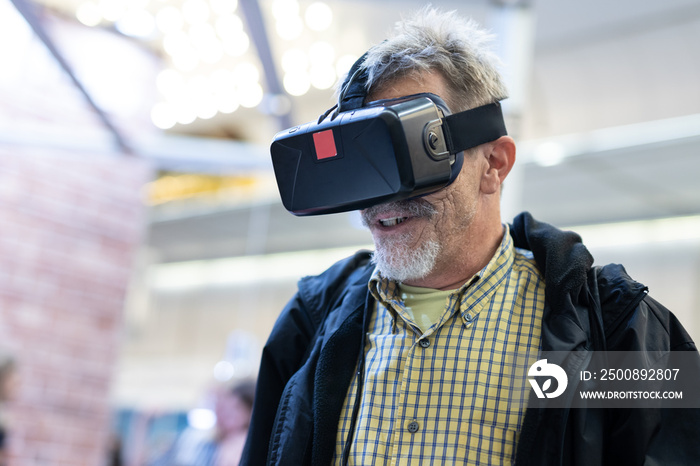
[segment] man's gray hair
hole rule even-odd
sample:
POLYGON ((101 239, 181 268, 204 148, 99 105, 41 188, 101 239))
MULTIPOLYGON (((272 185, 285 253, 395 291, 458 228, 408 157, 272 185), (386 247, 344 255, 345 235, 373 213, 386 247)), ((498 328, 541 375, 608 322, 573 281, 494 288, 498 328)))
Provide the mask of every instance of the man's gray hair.
POLYGON ((367 89, 370 94, 397 79, 426 72, 439 72, 445 79, 452 95, 442 97, 454 113, 501 100, 507 97, 507 91, 497 67, 501 62, 489 48, 492 37, 473 20, 460 17, 455 11, 443 12, 429 6, 423 8, 411 17, 396 24, 395 35, 370 49, 362 66, 368 71, 367 89))

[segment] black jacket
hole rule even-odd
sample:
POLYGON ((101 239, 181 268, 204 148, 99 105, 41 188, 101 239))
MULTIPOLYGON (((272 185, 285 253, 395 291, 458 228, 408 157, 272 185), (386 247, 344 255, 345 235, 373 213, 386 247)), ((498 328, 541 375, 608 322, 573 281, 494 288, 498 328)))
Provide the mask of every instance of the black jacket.
MULTIPOLYGON (((363 317, 373 306, 367 284, 373 270, 368 252, 361 252, 338 263, 320 275, 301 279, 297 293, 282 312, 263 351, 252 421, 241 465, 329 465, 334 452, 338 421, 347 390, 362 353, 363 317)), ((544 277, 546 290, 541 343, 543 351, 572 351, 567 371, 585 370, 590 351, 693 351, 697 355, 695 345, 672 313, 648 296, 645 287, 631 279, 620 265, 592 267, 593 259, 576 234, 562 231, 535 220, 525 212, 516 218, 510 228, 515 247, 532 251, 538 267, 544 277)), ((516 455, 516 465, 683 465, 700 464, 700 409, 545 409, 529 407, 524 418, 516 455)))

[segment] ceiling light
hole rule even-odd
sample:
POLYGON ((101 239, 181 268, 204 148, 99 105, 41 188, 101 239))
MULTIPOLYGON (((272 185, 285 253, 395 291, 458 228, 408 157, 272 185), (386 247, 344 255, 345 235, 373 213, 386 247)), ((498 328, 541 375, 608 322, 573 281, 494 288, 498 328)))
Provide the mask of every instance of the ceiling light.
POLYGON ((161 32, 166 35, 181 30, 184 24, 184 19, 180 10, 172 6, 166 6, 156 13, 156 25, 161 32))
POLYGON ((329 43, 324 41, 317 41, 310 46, 309 51, 309 56, 312 63, 317 64, 329 64, 333 63, 335 56, 335 50, 333 46, 329 43))
POLYGON ((220 101, 219 104, 218 109, 220 113, 225 114, 229 114, 233 113, 238 109, 240 105, 237 101, 228 102, 224 101, 220 101))
POLYGON ((90 2, 85 2, 78 7, 76 11, 76 18, 83 24, 91 27, 99 25, 102 19, 99 8, 96 3, 90 2))
POLYGON ((120 19, 126 10, 125 5, 119 0, 100 0, 98 6, 100 13, 104 19, 111 22, 115 22, 120 19))
POLYGON ((235 74, 231 71, 227 69, 218 69, 213 72, 210 77, 210 83, 214 88, 215 90, 224 89, 234 85, 235 74))
POLYGON ((176 56, 172 57, 172 63, 174 67, 181 71, 185 72, 192 71, 196 69, 199 63, 199 58, 196 52, 191 47, 181 51, 176 56))
POLYGON ((117 21, 116 26, 117 30, 126 36, 138 38, 147 38, 153 35, 156 29, 155 20, 153 16, 148 11, 142 10, 129 10, 122 18, 117 21))
POLYGON ((238 32, 243 30, 243 23, 240 17, 234 14, 227 14, 217 17, 215 24, 216 30, 218 34, 221 38, 225 38, 229 36, 234 35, 238 32))
POLYGON ((210 5, 212 10, 215 14, 220 16, 232 13, 237 9, 238 4, 237 0, 210 0, 210 5))
POLYGON ((167 97, 178 94, 184 89, 185 83, 184 78, 180 72, 172 69, 165 69, 158 73, 156 80, 156 86, 160 93, 167 97))
POLYGON ((275 0, 272 4, 272 11, 274 18, 278 20, 278 22, 282 21, 286 21, 292 17, 297 17, 299 14, 299 3, 295 0, 275 0))
POLYGON ((188 36, 182 31, 176 31, 170 32, 164 36, 163 41, 163 48, 167 54, 173 57, 179 55, 182 51, 191 47, 190 41, 188 36))
POLYGON ((309 91, 311 84, 309 75, 304 72, 289 72, 291 73, 286 73, 283 79, 283 84, 286 91, 293 96, 300 96, 305 94, 309 91))
POLYGON ((176 123, 175 112, 171 105, 165 102, 161 102, 154 105, 151 111, 151 120, 156 127, 164 130, 172 128, 176 123))
POLYGON ((264 95, 262 87, 257 82, 250 82, 238 86, 238 99, 241 106, 248 108, 253 108, 260 104, 264 95))
POLYGON ((282 55, 281 64, 283 70, 288 73, 307 71, 309 64, 309 60, 307 54, 301 49, 294 48, 287 51, 282 55))
POLYGON ((330 7, 322 2, 314 2, 306 9, 305 16, 306 23, 311 30, 318 31, 323 31, 329 28, 332 22, 333 15, 330 7))
POLYGON ((182 98, 176 105, 174 105, 176 121, 181 124, 186 125, 190 124, 196 120, 197 116, 197 112, 189 102, 185 102, 182 98))
POLYGON ((200 59, 205 63, 211 64, 215 64, 221 61, 224 55, 224 48, 222 44, 217 40, 210 42, 206 47, 198 49, 200 59))
POLYGON ((182 12, 185 19, 188 23, 192 24, 205 23, 208 19, 210 12, 208 4, 205 0, 186 0, 182 5, 182 12))
POLYGON ((213 27, 207 23, 200 23, 192 26, 189 31, 188 35, 192 46, 198 49, 208 47, 212 42, 217 41, 216 34, 213 27))
POLYGON ((233 88, 232 90, 224 95, 217 94, 216 96, 218 105, 217 107, 219 112, 225 114, 229 114, 234 112, 238 109, 240 105, 237 94, 233 88))
POLYGON ((217 111, 217 104, 211 90, 210 82, 208 78, 202 75, 196 75, 189 80, 180 95, 175 96, 174 104, 177 108, 178 114, 178 122, 185 124, 191 119, 190 123, 197 117, 203 119, 209 119, 216 115, 217 111))
POLYGON ((334 67, 329 64, 319 64, 312 66, 310 73, 310 81, 313 86, 318 89, 323 90, 333 87, 336 81, 336 75, 334 67))
POLYGON ((235 74, 229 70, 223 69, 218 69, 211 74, 209 82, 212 92, 218 104, 218 110, 223 113, 233 113, 239 106, 239 101, 237 88, 235 82, 235 74))
POLYGON ((206 120, 213 118, 218 112, 217 104, 209 100, 200 102, 197 113, 197 117, 201 119, 206 120))
POLYGON ((253 64, 249 62, 242 62, 235 67, 233 71, 233 77, 236 84, 252 83, 253 82, 257 83, 260 78, 260 73, 257 67, 253 64))
POLYGON ((287 40, 291 40, 295 39, 299 37, 303 31, 303 24, 302 20, 298 17, 291 17, 281 20, 277 20, 276 26, 276 30, 281 39, 287 40))
POLYGON ((224 49, 227 54, 234 57, 242 55, 248 50, 250 44, 250 40, 243 28, 243 22, 236 14, 227 14, 217 18, 215 25, 217 34, 222 40, 224 49))
POLYGON ((222 44, 217 37, 213 27, 207 23, 194 24, 190 29, 189 36, 191 44, 195 48, 200 59, 205 63, 214 64, 221 60, 224 52, 222 44))
POLYGON ((224 50, 227 54, 231 56, 236 57, 243 55, 249 48, 250 44, 250 40, 247 34, 243 31, 237 31, 235 35, 229 36, 223 39, 223 44, 224 50))

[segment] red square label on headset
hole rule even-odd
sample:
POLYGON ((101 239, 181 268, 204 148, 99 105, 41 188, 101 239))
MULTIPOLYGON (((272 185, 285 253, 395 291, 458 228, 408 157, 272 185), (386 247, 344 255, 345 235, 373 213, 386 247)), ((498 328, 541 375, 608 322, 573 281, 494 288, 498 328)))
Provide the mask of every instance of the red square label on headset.
POLYGON ((313 134, 314 145, 316 154, 317 160, 321 160, 334 157, 338 155, 335 143, 332 129, 319 132, 313 134))

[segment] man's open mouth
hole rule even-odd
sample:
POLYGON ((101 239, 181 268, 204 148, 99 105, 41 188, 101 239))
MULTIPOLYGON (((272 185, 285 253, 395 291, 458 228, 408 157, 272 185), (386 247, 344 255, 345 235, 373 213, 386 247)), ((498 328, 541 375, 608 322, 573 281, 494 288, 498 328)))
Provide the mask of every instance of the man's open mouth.
POLYGON ((361 212, 363 224, 367 227, 391 228, 403 223, 417 219, 431 219, 438 211, 429 203, 423 199, 411 199, 382 204, 367 208, 361 212))

